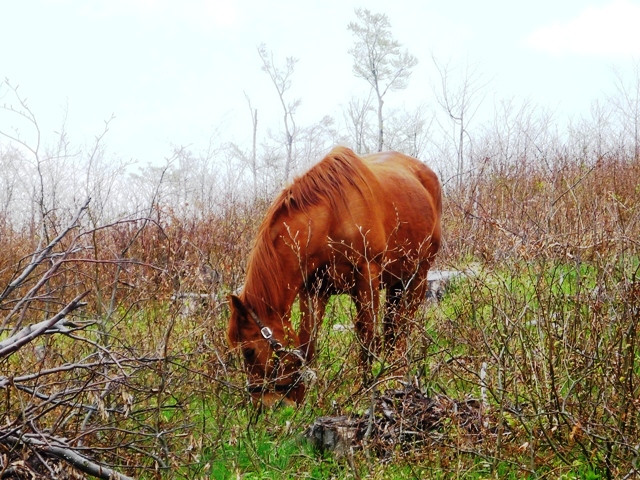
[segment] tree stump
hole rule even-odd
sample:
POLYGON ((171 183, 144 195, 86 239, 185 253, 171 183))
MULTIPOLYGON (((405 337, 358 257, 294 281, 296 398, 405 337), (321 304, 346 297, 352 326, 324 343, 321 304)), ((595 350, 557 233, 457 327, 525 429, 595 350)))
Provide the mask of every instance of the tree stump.
POLYGON ((456 426, 450 430, 473 438, 475 442, 485 433, 490 431, 488 418, 480 401, 475 399, 454 400, 444 395, 427 396, 415 386, 408 384, 402 389, 388 390, 373 399, 372 408, 365 414, 354 416, 325 416, 317 418, 305 431, 305 437, 321 452, 330 451, 339 456, 343 456, 354 450, 365 447, 381 456, 389 455, 397 447, 404 451, 427 446, 442 441, 445 427, 456 426))

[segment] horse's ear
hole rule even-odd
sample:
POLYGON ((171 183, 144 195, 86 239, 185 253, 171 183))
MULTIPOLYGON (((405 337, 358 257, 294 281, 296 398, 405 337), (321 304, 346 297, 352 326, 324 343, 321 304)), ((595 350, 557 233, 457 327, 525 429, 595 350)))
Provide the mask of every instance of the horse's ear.
POLYGON ((228 298, 231 306, 233 311, 234 310, 239 314, 244 317, 248 316, 248 311, 247 309, 240 298, 236 295, 230 294, 228 298))
POLYGON ((231 308, 232 313, 231 318, 229 322, 228 328, 227 335, 229 341, 232 346, 236 346, 240 341, 239 330, 239 326, 237 320, 239 316, 244 318, 247 314, 246 308, 240 299, 240 298, 235 295, 231 294, 228 298, 231 308), (233 315, 234 310, 239 315, 233 315))

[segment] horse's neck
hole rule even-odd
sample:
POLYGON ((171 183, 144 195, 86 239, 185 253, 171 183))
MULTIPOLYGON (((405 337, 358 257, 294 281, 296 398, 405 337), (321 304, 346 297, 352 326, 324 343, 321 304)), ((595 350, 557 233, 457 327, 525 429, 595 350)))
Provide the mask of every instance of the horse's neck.
POLYGON ((303 282, 294 253, 288 249, 283 252, 278 252, 278 264, 277 268, 264 263, 257 263, 250 268, 251 279, 248 276, 245 288, 245 297, 254 307, 258 314, 266 315, 271 311, 282 318, 287 318, 296 296, 303 282), (291 265, 296 265, 293 269, 291 265))

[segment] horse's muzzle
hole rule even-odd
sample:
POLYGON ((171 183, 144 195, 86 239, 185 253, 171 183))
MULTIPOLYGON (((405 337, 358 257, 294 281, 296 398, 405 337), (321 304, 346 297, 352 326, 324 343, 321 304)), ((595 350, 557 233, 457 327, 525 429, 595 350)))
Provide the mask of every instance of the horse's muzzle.
POLYGON ((295 406, 300 404, 303 400, 306 392, 306 388, 304 382, 299 382, 296 384, 277 384, 273 385, 263 384, 251 384, 247 385, 247 390, 251 395, 254 404, 267 407, 273 407, 281 405, 295 406))
POLYGON ((307 386, 313 384, 318 376, 310 367, 304 366, 299 370, 285 378, 279 377, 272 381, 268 381, 264 380, 258 383, 248 383, 247 390, 251 395, 253 400, 268 406, 274 406, 281 402, 286 404, 292 402, 298 405, 303 401, 306 392, 307 386), (290 381, 283 382, 285 379, 290 381))

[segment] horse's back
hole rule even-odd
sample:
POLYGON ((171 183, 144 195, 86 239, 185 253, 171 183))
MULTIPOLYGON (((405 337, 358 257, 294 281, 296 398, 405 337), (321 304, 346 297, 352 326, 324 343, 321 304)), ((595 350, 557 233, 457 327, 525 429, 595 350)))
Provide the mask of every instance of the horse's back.
POLYGON ((388 256, 397 257, 393 260, 399 260, 404 257, 412 257, 416 260, 430 259, 439 250, 441 233, 440 220, 442 208, 441 189, 437 175, 423 163, 412 157, 396 152, 385 152, 364 156, 364 161, 376 178, 380 189, 378 207, 383 222, 387 244, 385 248, 388 256))
POLYGON ((380 153, 370 154, 362 157, 366 164, 373 172, 384 187, 392 189, 396 187, 411 185, 417 180, 427 192, 429 196, 433 198, 435 202, 435 207, 441 212, 441 189, 439 181, 436 174, 426 165, 422 162, 410 156, 396 152, 382 152, 380 153))
POLYGON ((284 191, 272 212, 272 218, 267 221, 269 236, 276 251, 289 249, 295 244, 296 256, 286 268, 295 268, 298 258, 305 258, 307 267, 313 269, 325 264, 342 262, 339 275, 363 260, 353 254, 361 253, 366 261, 373 259, 396 277, 415 269, 416 263, 428 265, 439 248, 440 240, 441 192, 438 179, 434 172, 417 159, 397 152, 388 152, 359 156, 346 147, 337 147, 306 174, 298 178, 290 188, 284 191))
POLYGON ((437 176, 427 165, 412 157, 396 152, 384 152, 365 156, 363 160, 375 176, 380 186, 382 197, 379 197, 382 203, 386 204, 390 214, 394 216, 398 215, 421 218, 430 224, 439 226, 442 207, 442 197, 440 184, 437 176))

